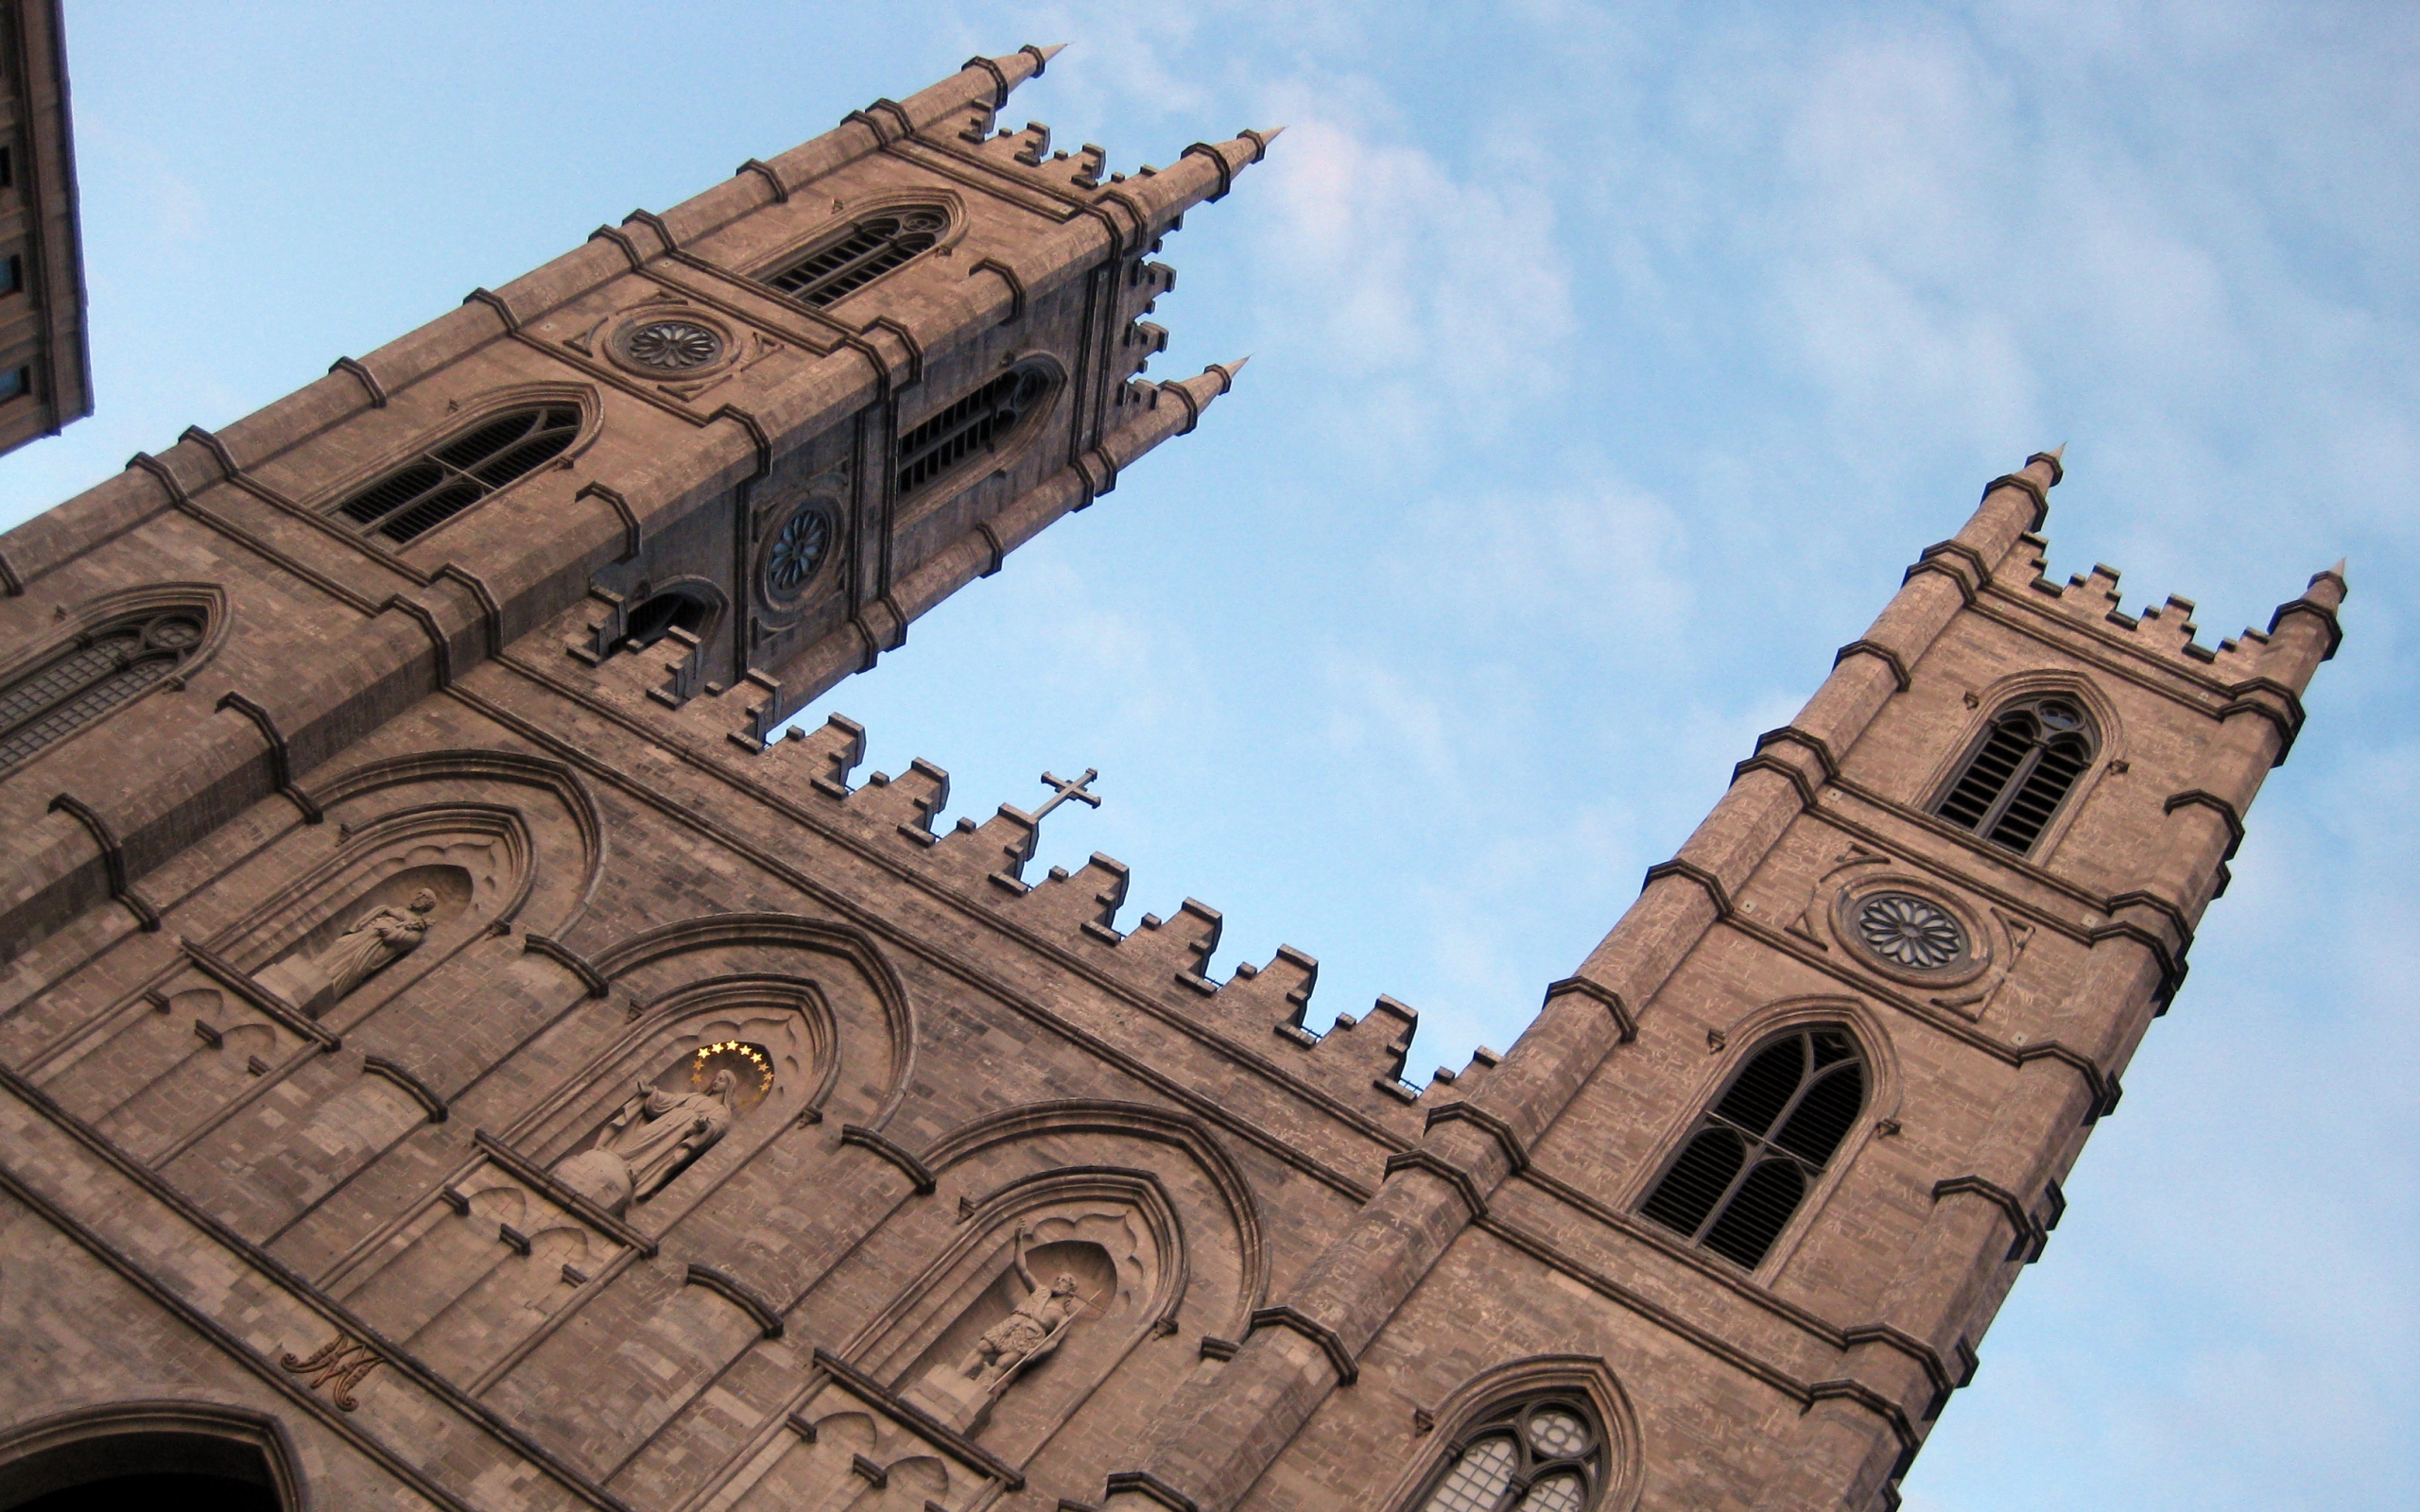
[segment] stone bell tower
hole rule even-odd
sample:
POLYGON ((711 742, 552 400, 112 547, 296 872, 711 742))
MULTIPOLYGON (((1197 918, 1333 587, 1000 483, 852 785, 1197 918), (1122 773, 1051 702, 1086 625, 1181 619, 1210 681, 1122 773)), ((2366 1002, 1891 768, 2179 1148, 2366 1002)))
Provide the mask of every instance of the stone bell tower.
POLYGON ((865 731, 845 718, 779 734, 804 703, 901 644, 910 622, 1199 421, 1236 369, 1150 383, 1161 239, 1269 150, 1254 130, 1126 175, 996 116, 1052 49, 985 59, 662 213, 635 212, 578 249, 216 433, 199 430, 0 540, 0 1506, 57 1512, 109 1489, 156 1504, 622 1512, 1610 1512, 1883 1506, 2063 1206, 2058 1185, 2176 984, 2256 791, 2301 725, 2300 692, 2336 644, 2342 572, 2323 573, 2261 632, 2202 647, 2181 599, 2131 618, 2105 570, 2061 586, 2039 576, 2054 455, 1992 483, 1962 530, 1929 550, 1792 724, 1763 736, 1711 815, 1507 1053, 1406 1080, 1415 1011, 1393 998, 1316 1023, 1317 960, 1290 946, 1213 979, 1220 914, 1191 897, 1129 918, 1130 870, 1109 855, 1028 878, 1038 826, 1094 775, 952 823, 942 765, 856 777, 865 731))
POLYGON ((1219 1378, 1183 1396, 1114 1507, 1288 1506, 1860 1509, 1886 1505, 1951 1393, 1972 1377, 1985 1328, 2065 1208, 2059 1182, 2119 1095, 2120 1073, 2182 981, 2195 927, 2224 884, 2248 805, 2302 725, 2301 691, 2338 644, 2342 568, 2322 573, 2261 631, 2202 646, 2185 599, 2127 616, 2107 568, 2062 585, 2044 578, 2042 525, 2062 462, 2041 454, 1991 485, 1962 530, 1922 553, 1898 593, 1790 724, 1761 736, 1721 801, 1574 975, 1547 988, 1544 1008, 1509 1055, 1441 1087, 1417 1142, 1386 1159, 1387 1181, 1294 1282, 1277 1331, 1255 1332, 1219 1378), (1396 1443, 1405 1458, 1343 1449, 1396 1443))

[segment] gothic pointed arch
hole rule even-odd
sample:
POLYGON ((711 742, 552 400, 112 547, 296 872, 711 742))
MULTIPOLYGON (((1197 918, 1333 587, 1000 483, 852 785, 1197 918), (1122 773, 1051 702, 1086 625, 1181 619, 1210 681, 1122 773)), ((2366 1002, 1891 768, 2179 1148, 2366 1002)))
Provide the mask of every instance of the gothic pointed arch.
POLYGON ((976 1201, 957 1233, 839 1352, 909 1402, 959 1432, 990 1438, 1012 1453, 1031 1452, 1066 1422, 1162 1319, 1176 1316, 1186 1297, 1189 1270, 1185 1227, 1168 1188, 1150 1170, 1087 1164, 1038 1172, 1011 1181, 976 1201), (988 1434, 1003 1408, 1009 1419, 988 1434))
POLYGON ((1266 1304, 1270 1280, 1270 1249, 1252 1186, 1231 1156, 1206 1125, 1192 1117, 1150 1105, 1116 1101, 1070 1099, 1026 1105, 974 1120, 947 1133, 924 1152, 922 1159, 937 1172, 953 1172, 994 1146, 1048 1138, 1096 1136, 1138 1140, 1170 1147, 1198 1168, 1218 1194, 1232 1232, 1239 1272, 1236 1315, 1208 1326, 1230 1326, 1240 1338, 1252 1311, 1266 1304))
POLYGON ((489 1379, 592 1285, 650 1242, 639 1236, 670 1230, 786 1133, 816 1120, 841 1070, 840 1032, 820 983, 801 974, 735 973, 685 981, 642 1009, 602 1051, 561 1076, 553 1091, 525 1116, 483 1140, 494 1158, 467 1171, 369 1244, 331 1281, 370 1324, 461 1383, 489 1379))
POLYGON ((83 604, 43 643, 0 664, 0 774, 57 748, 156 689, 188 678, 215 653, 228 631, 224 593, 215 585, 168 583, 104 594, 83 604))
MULTIPOLYGON (((698 953, 715 953, 719 958, 737 959, 731 953, 747 953, 762 970, 779 973, 802 955, 838 957, 852 967, 878 1018, 881 1045, 866 1044, 861 1053, 844 1049, 856 1077, 874 1077, 881 1093, 874 1107, 851 1115, 878 1130, 903 1101, 916 1055, 915 1015, 903 979, 873 937, 853 926, 801 915, 761 913, 706 915, 641 932, 596 953, 593 968, 607 980, 642 979, 650 971, 662 972, 674 958, 698 953)), ((641 995, 666 990, 641 985, 641 995)))
POLYGON ((955 244, 966 232, 964 212, 956 195, 922 193, 908 196, 890 196, 853 207, 847 220, 819 229, 804 242, 769 260, 752 277, 792 299, 820 310, 834 305, 884 277, 938 249, 955 244))
POLYGON ((1975 697, 1976 716, 1970 729, 1928 783, 1924 803, 1928 813, 2002 850, 2031 859, 2047 856, 2071 823, 2105 765, 2121 758, 2124 732, 2118 709, 2089 679, 2065 672, 2035 670, 2002 678, 1975 697))
POLYGON ((1012 358, 1001 369, 982 375, 928 414, 907 425, 898 437, 893 461, 895 497, 904 505, 926 506, 953 498, 979 478, 1010 465, 1041 433, 1065 387, 1065 369, 1057 357, 1047 352, 1033 352, 1012 358))
POLYGON ((1767 1274, 1792 1252, 1877 1124, 1895 1116, 1902 1091, 1895 1047, 1872 1009, 1853 998, 1823 996, 1770 1004, 1721 1030, 1727 1049, 1666 1138, 1664 1152, 1627 1203, 1657 1229, 1753 1273, 1767 1274))
POLYGON ((367 472, 331 490, 333 497, 319 508, 334 522, 386 549, 397 549, 421 540, 487 500, 579 454, 595 439, 600 411, 590 389, 562 385, 533 385, 485 394, 441 429, 413 439, 367 472))
POLYGON ((1642 1490, 1640 1435, 1634 1412, 1613 1371, 1598 1356, 1539 1355, 1500 1364, 1463 1382, 1436 1409, 1426 1452, 1412 1459, 1385 1505, 1396 1512, 1634 1512, 1642 1490))
POLYGON ((284 1426, 266 1415, 210 1401, 132 1400, 70 1410, 0 1432, 0 1505, 60 1512, 99 1492, 167 1505, 182 1498, 216 1494, 221 1504, 252 1512, 305 1512, 310 1504, 299 1457, 284 1426))
POLYGON ((651 1227, 666 1227, 671 1214, 695 1205, 702 1186, 746 1163, 752 1152, 798 1121, 819 1122, 843 1065, 843 1032, 822 983, 799 972, 743 971, 683 981, 641 1009, 615 1042, 569 1076, 556 1093, 504 1131, 518 1150, 551 1168, 557 1178, 617 1217, 645 1207, 651 1227), (674 1127, 655 1128, 670 1110, 693 1119, 700 1111, 725 1122, 708 1143, 680 1140, 674 1127), (720 1100, 725 1111, 718 1115, 700 1099, 720 1100))

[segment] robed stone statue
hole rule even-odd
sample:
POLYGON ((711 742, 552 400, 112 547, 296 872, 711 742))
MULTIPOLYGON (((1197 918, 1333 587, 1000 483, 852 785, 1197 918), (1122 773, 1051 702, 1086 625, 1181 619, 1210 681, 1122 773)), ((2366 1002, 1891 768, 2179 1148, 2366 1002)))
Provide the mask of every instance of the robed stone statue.
POLYGON ((651 1197, 696 1157, 720 1139, 735 1120, 735 1075, 728 1067, 717 1069, 704 1091, 669 1092, 641 1080, 633 1082, 634 1091, 588 1149, 572 1155, 556 1167, 555 1177, 611 1213, 621 1214, 631 1203, 651 1197))
POLYGON ((353 925, 314 957, 297 954, 259 973, 261 983, 314 1017, 334 1005, 367 980, 421 946, 426 936, 438 899, 433 891, 424 887, 414 894, 406 909, 383 903, 357 919, 353 925))

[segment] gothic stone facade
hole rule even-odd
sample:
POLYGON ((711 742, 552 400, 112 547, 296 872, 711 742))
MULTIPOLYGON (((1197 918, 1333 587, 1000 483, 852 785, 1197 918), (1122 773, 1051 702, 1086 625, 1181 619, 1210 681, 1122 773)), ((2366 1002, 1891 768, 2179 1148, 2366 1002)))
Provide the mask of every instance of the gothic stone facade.
POLYGON ((0 900, 0 1505, 123 1469, 216 1469, 282 1508, 981 1509, 1865 1508, 1883 1505, 2061 1209, 2058 1185, 2172 990, 2256 790, 2297 731, 2300 690, 2334 645, 2342 576, 2324 573, 2261 633, 2202 648, 2182 602, 2131 620, 2105 578, 2046 582, 2039 528, 2060 462, 2037 455, 1920 560, 1793 723, 1762 738, 1712 814, 1506 1055, 1403 1081, 1414 1014, 1391 999, 1315 1030, 1306 954, 1206 977, 1220 919, 1199 902, 1132 919, 1117 861, 1028 878, 1036 817, 1013 807, 936 831, 948 778, 932 765, 858 779, 856 726, 776 734, 805 701, 900 644, 908 622, 1201 418, 1235 372, 1147 382, 1161 237, 1270 149, 1252 132, 1127 177, 994 118, 1048 55, 1033 47, 967 68, 659 215, 647 213, 216 435, 199 431, 0 540, 6 893, 0 900))
POLYGON ((0 0, 0 454, 92 413, 79 227, 60 0, 0 0))

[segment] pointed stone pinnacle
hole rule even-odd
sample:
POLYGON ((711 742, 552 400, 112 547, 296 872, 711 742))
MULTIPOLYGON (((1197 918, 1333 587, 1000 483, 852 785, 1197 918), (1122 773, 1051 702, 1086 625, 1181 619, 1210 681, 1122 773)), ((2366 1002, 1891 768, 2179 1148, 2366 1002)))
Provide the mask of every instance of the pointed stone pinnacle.
POLYGON ((1231 391, 1236 377, 1251 360, 1250 353, 1231 363, 1223 364, 1214 363, 1205 367, 1203 373, 1218 372, 1222 380, 1220 394, 1231 391))
POLYGON ((1236 140, 1248 140, 1253 143, 1256 150, 1252 162, 1256 163, 1265 159, 1269 146, 1288 129, 1284 126, 1265 130, 1247 129, 1238 132, 1236 140))
POLYGON ((2063 459, 2064 451, 2066 443, 2063 442, 2053 448, 2047 454, 2054 459, 2063 459))
POLYGON ((1036 48, 1045 61, 1055 59, 1057 55, 1065 49, 1068 43, 1061 43, 1040 46, 1036 48))

